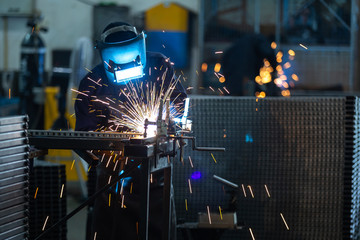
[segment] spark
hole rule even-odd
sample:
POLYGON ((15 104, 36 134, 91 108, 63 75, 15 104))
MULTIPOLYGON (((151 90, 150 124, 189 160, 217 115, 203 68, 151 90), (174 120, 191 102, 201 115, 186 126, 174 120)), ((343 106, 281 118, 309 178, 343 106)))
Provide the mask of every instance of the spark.
POLYGON ((128 161, 128 157, 126 157, 125 161, 125 165, 127 165, 128 161))
POLYGON ((209 224, 212 224, 211 219, 209 206, 207 206, 208 220, 209 218, 209 224))
POLYGON ((105 60, 104 62, 110 69, 111 67, 105 60))
POLYGON ((88 94, 86 94, 77 90, 73 89, 70 90, 72 91, 85 96, 88 97, 88 94))
POLYGON ((91 168, 91 164, 88 169, 88 173, 89 172, 91 168))
MULTIPOLYGON (((128 128, 131 132, 144 133, 144 123, 146 119, 153 122, 156 121, 160 111, 165 112, 164 102, 171 96, 179 80, 180 76, 171 80, 168 86, 165 86, 165 79, 169 69, 166 68, 161 78, 161 82, 159 87, 156 87, 155 83, 151 83, 144 85, 132 82, 127 84, 127 90, 121 90, 126 98, 127 102, 121 102, 123 109, 121 118, 114 118, 109 121, 117 125, 128 128), (162 109, 159 108, 163 105, 162 109)), ((173 118, 179 115, 176 104, 171 103, 170 117, 173 118)), ((148 136, 152 136, 156 134, 156 126, 151 125, 148 129, 148 136)), ((173 101, 175 101, 178 97, 177 95, 173 101)), ((162 117, 166 117, 164 113, 162 117)))
POLYGON ((150 183, 153 183, 153 176, 154 175, 150 174, 150 183))
POLYGON ((111 193, 109 193, 109 208, 111 204, 111 193))
POLYGON ((271 44, 271 48, 274 49, 276 49, 277 45, 275 42, 272 42, 271 44))
POLYGON ((215 54, 222 54, 224 52, 222 51, 216 51, 215 54))
POLYGON ((217 72, 219 72, 221 68, 221 64, 220 63, 216 63, 214 67, 214 71, 217 72))
POLYGON ((295 53, 291 48, 288 52, 289 55, 293 57, 295 56, 295 53))
POLYGON ((102 163, 103 161, 105 156, 105 152, 102 156, 101 161, 102 163))
POLYGON ((111 174, 109 177, 108 184, 110 184, 111 180, 111 176, 112 178, 111 174))
POLYGON ((75 158, 72 163, 70 171, 71 170, 72 170, 75 162, 75 158))
POLYGON ((162 47, 165 48, 165 45, 163 43, 162 47))
POLYGON ((245 188, 243 184, 242 185, 242 189, 245 197, 247 197, 245 188))
POLYGON ((133 182, 131 182, 130 190, 130 194, 132 194, 133 184, 133 182))
POLYGON ((187 212, 188 210, 188 206, 187 199, 185 199, 185 206, 187 212))
POLYGON ((271 197, 266 184, 264 186, 266 190, 267 194, 269 198, 271 197))
POLYGON ((120 191, 120 195, 124 194, 123 193, 124 182, 125 178, 124 180, 123 178, 120 191))
POLYGON ((109 165, 110 161, 112 157, 113 156, 110 156, 106 165, 106 169, 109 165))
POLYGON ((190 194, 192 194, 192 189, 190 179, 188 179, 188 182, 190 194))
POLYGON ((282 213, 280 213, 280 215, 287 229, 288 231, 289 229, 289 228, 285 219, 282 213))
POLYGON ((299 79, 297 75, 296 74, 292 74, 292 78, 294 81, 298 81, 299 79))
POLYGON ((63 183, 62 186, 60 195, 60 199, 61 199, 63 195, 64 185, 63 183))
POLYGON ((249 228, 249 230, 253 240, 255 240, 255 238, 251 228, 249 228))
POLYGON ((219 92, 223 95, 225 94, 220 90, 222 89, 218 88, 219 92))
POLYGON ((39 188, 37 186, 36 191, 34 197, 34 199, 36 199, 38 191, 39 188))
POLYGON ((49 216, 47 216, 44 223, 42 230, 43 232, 44 230, 46 225, 49 218, 49 216))
POLYGON ((213 154, 211 152, 211 155, 215 163, 217 163, 217 162, 213 154))
POLYGON ((223 87, 224 91, 225 90, 229 95, 230 93, 226 87, 223 87))
POLYGON ((190 156, 188 156, 189 161, 192 168, 194 167, 190 156))
POLYGON ((140 223, 136 222, 136 230, 138 236, 139 230, 139 224, 140 223))
POLYGON ((169 155, 167 155, 168 162, 170 165, 170 159, 169 155))
POLYGON ((248 187, 252 196, 253 199, 254 197, 254 195, 252 189, 250 185, 246 186, 248 187))
POLYGON ((222 211, 221 210, 221 206, 219 206, 219 211, 221 220, 223 220, 222 211))
POLYGON ((11 99, 11 88, 9 88, 9 99, 11 99))
POLYGON ((92 71, 85 67, 84 66, 85 70, 86 70, 91 73, 92 73, 92 71))
POLYGON ((96 240, 97 232, 95 232, 94 235, 94 240, 96 240))
POLYGON ((113 171, 115 171, 118 163, 120 161, 118 160, 117 160, 114 166, 113 171))
POLYGON ((122 195, 122 197, 121 208, 124 208, 124 196, 126 195, 122 195))
POLYGON ((302 44, 299 44, 300 46, 307 50, 308 48, 302 44))

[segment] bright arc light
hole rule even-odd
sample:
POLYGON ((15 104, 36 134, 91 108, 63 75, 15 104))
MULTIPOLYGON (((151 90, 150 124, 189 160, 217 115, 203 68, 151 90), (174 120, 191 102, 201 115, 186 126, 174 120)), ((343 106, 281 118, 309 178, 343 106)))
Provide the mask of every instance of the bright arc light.
POLYGON ((122 70, 115 71, 116 82, 118 83, 128 81, 133 79, 142 77, 143 75, 143 71, 142 66, 137 66, 135 67, 122 70))

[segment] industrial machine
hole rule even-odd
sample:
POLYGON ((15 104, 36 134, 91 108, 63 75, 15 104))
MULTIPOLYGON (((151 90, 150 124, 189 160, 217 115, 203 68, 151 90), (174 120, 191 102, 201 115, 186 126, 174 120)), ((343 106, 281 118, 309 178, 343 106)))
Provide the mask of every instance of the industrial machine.
MULTIPOLYGON (((164 229, 162 239, 169 239, 170 222, 170 199, 171 177, 171 162, 180 151, 180 159, 184 148, 188 141, 192 141, 192 149, 199 151, 226 151, 222 148, 198 147, 197 148, 195 138, 189 129, 189 120, 186 119, 187 114, 183 114, 185 118, 179 120, 180 125, 168 117, 163 120, 162 111, 159 111, 159 115, 155 123, 146 119, 144 125, 145 132, 142 134, 137 133, 95 132, 69 131, 28 130, 30 145, 34 146, 37 150, 56 149, 70 149, 75 150, 83 159, 95 166, 99 160, 87 150, 104 150, 121 151, 124 157, 131 158, 136 163, 117 177, 113 179, 107 185, 91 196, 77 208, 41 234, 35 239, 42 239, 49 232, 58 227, 90 203, 96 199, 99 195, 118 183, 122 179, 129 176, 133 170, 141 164, 141 203, 139 227, 139 235, 140 239, 148 239, 149 200, 150 178, 151 172, 162 170, 164 171, 164 193, 163 197, 164 201, 163 212, 168 216, 163 219, 163 226, 169 226, 167 229, 164 229), (148 136, 147 129, 152 125, 156 126, 157 132, 156 136, 148 136)), ((170 116, 168 111, 166 116, 170 116)))

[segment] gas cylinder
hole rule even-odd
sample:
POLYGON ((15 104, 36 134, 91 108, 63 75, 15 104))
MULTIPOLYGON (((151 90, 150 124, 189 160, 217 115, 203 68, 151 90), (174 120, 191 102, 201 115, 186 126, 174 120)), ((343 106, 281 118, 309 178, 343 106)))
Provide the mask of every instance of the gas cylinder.
POLYGON ((44 68, 46 48, 43 40, 40 35, 39 31, 46 31, 46 28, 39 28, 36 20, 32 20, 28 22, 28 27, 30 27, 30 31, 26 34, 21 44, 20 74, 18 88, 19 88, 20 102, 20 114, 28 114, 30 119, 29 123, 31 128, 42 128, 43 118, 42 120, 43 108, 43 100, 44 78, 44 68))

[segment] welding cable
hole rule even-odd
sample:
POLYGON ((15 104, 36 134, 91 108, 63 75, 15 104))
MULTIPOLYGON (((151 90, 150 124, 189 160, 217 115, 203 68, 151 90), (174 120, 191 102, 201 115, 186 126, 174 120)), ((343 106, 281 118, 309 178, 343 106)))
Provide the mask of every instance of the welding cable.
POLYGON ((129 177, 132 171, 136 169, 141 163, 141 161, 140 161, 136 164, 134 164, 127 169, 121 174, 115 178, 114 179, 113 181, 103 187, 95 193, 79 206, 71 212, 57 222, 38 236, 33 240, 37 240, 41 239, 52 230, 62 224, 73 216, 86 206, 93 201, 104 192, 108 190, 120 180, 125 177, 129 177))

